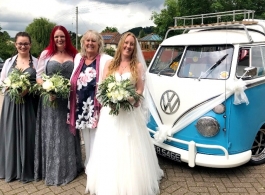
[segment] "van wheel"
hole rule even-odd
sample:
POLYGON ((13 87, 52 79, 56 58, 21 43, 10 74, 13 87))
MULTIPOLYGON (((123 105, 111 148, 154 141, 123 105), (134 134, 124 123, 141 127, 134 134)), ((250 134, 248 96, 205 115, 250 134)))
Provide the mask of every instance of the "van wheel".
POLYGON ((252 151, 252 155, 250 161, 251 164, 256 165, 262 164, 265 163, 265 129, 260 129, 257 134, 253 143, 251 151, 252 151))

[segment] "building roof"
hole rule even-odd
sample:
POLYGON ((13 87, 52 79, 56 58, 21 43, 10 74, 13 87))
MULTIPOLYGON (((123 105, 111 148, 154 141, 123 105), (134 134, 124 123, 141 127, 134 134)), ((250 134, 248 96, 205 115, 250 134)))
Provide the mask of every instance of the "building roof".
POLYGON ((151 34, 146 35, 146 36, 139 39, 139 41, 158 41, 158 42, 163 40, 159 35, 151 33, 151 34))
POLYGON ((121 34, 117 32, 104 32, 106 33, 101 33, 102 36, 104 40, 104 44, 114 44, 118 45, 118 43, 121 37, 121 34))

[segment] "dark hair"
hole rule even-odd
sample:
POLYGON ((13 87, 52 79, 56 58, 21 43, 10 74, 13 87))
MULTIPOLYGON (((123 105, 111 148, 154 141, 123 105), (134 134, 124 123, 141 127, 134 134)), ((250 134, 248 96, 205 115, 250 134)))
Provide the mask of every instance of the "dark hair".
POLYGON ((57 30, 62 30, 65 35, 65 51, 70 55, 74 57, 77 53, 78 52, 74 46, 72 44, 70 36, 68 32, 64 26, 58 25, 53 28, 51 34, 50 33, 50 38, 49 45, 44 49, 48 51, 45 57, 48 57, 56 53, 57 52, 56 47, 56 45, 54 39, 54 35, 57 30))
MULTIPOLYGON (((15 43, 17 41, 18 37, 27 37, 28 38, 30 43, 31 43, 31 39, 30 35, 26 32, 18 32, 15 36, 14 41, 15 39, 15 43)), ((16 48, 15 47, 14 55, 10 58, 10 62, 12 60, 13 56, 15 56, 18 52, 16 48)), ((30 56, 31 59, 31 54, 29 50, 30 56)))
POLYGON ((30 43, 31 43, 31 39, 30 35, 26 32, 18 32, 15 36, 15 42, 16 42, 18 37, 22 36, 23 37, 28 37, 30 43))

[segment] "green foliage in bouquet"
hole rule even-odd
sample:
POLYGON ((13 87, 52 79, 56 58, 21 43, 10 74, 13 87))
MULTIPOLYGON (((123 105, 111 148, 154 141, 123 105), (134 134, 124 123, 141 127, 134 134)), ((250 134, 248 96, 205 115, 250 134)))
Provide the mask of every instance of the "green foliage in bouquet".
POLYGON ((128 98, 132 97, 136 100, 134 101, 139 101, 143 96, 138 94, 135 90, 135 86, 133 85, 129 79, 118 81, 116 81, 115 76, 111 75, 108 77, 99 85, 98 90, 97 97, 100 102, 101 102, 102 106, 108 106, 111 108, 110 115, 118 115, 120 109, 125 109, 123 110, 128 111, 133 110, 133 106, 128 100, 128 98))
POLYGON ((43 103, 45 106, 49 106, 53 108, 57 107, 57 100, 50 100, 50 96, 56 96, 56 98, 61 98, 66 99, 69 97, 70 87, 70 80, 69 80, 58 73, 51 76, 48 76, 45 74, 42 75, 43 83, 41 84, 35 84, 30 90, 31 93, 39 95, 43 97, 43 103))
POLYGON ((24 103, 24 99, 21 93, 27 90, 31 87, 30 78, 30 76, 28 72, 23 73, 22 70, 18 69, 13 69, 13 70, 5 79, 2 83, 0 87, 1 91, 4 87, 6 93, 10 96, 11 100, 18 104, 24 103))

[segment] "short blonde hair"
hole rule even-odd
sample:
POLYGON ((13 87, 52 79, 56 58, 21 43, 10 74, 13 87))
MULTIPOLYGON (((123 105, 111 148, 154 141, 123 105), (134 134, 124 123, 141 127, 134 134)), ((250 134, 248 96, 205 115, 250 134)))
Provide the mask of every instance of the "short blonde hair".
POLYGON ((98 53, 101 54, 104 52, 104 41, 102 35, 96 31, 92 30, 88 30, 82 37, 80 41, 81 45, 81 51, 80 53, 82 57, 86 56, 86 52, 84 44, 84 41, 89 38, 95 39, 99 46, 99 50, 98 53))

